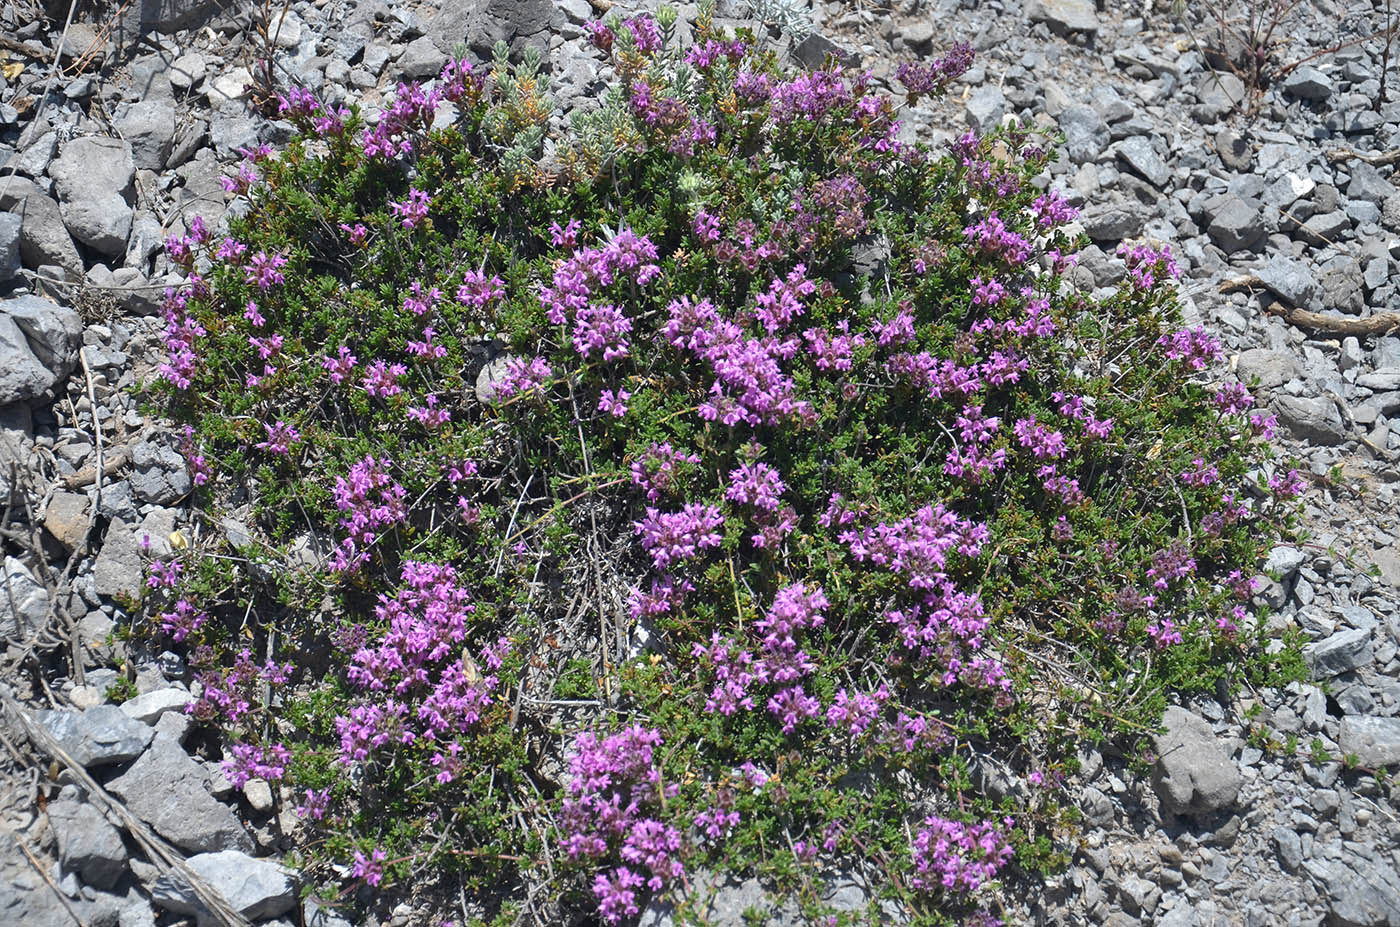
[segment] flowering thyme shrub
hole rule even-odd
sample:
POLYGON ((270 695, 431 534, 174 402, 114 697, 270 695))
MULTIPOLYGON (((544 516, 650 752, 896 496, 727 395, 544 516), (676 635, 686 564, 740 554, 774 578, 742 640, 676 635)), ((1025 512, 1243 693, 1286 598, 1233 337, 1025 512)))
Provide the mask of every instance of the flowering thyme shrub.
MULTIPOLYGON (((161 373, 213 522, 245 517, 253 542, 203 541, 199 585, 169 567, 149 600, 153 632, 190 651, 205 688, 194 710, 226 730, 230 769, 282 782, 305 825, 305 873, 321 895, 374 905, 395 889, 486 922, 627 923, 659 896, 686 907, 718 871, 757 876, 825 924, 881 919, 891 903, 917 923, 949 923, 993 904, 999 880, 1057 866, 1074 813, 1062 789, 1080 743, 1116 736, 1129 748, 1154 725, 1169 694, 1296 670, 1296 649, 1272 647, 1250 607, 1250 582, 1300 487, 1255 438, 1272 427, 1244 386, 1226 380, 1217 342, 1180 322, 1171 255, 1144 245, 1124 248, 1130 275, 1111 297, 1096 300, 1072 285, 1074 209, 1034 184, 1051 142, 1013 126, 994 139, 967 133, 944 152, 898 140, 900 101, 876 91, 869 76, 835 68, 788 74, 754 35, 719 33, 703 7, 691 47, 675 47, 673 11, 593 24, 591 36, 616 85, 546 156, 547 86, 535 59, 481 69, 454 60, 434 82, 402 87, 376 123, 292 91, 282 109, 302 131, 282 153, 253 150, 232 185, 249 203, 225 234, 195 224, 169 245, 190 276, 167 300, 169 361, 161 373), (866 912, 827 909, 820 886, 839 874, 879 887, 866 912)), ((941 59, 900 69, 908 99, 940 91, 969 65, 971 50, 959 45, 941 59)))

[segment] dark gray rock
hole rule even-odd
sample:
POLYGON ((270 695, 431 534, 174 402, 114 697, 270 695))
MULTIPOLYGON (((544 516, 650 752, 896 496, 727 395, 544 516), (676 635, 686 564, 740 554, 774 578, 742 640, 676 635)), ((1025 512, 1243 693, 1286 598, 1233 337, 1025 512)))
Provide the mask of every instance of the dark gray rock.
POLYGON ((1144 225, 1144 218, 1142 210, 1125 204, 1107 202, 1085 209, 1079 217, 1079 222, 1091 239, 1100 242, 1116 242, 1138 236, 1142 232, 1144 225))
POLYGON ((1208 722, 1181 707, 1168 707, 1163 720, 1165 732, 1155 737, 1157 758, 1152 777, 1155 790, 1165 806, 1176 814, 1195 814, 1220 810, 1233 804, 1239 793, 1242 777, 1234 761, 1220 744, 1208 722))
POLYGON ((1357 377, 1357 385, 1378 392, 1386 392, 1400 389, 1400 368, 1391 367, 1376 370, 1357 377))
POLYGON ((447 57, 438 47, 435 41, 427 36, 422 36, 408 44, 398 62, 399 69, 406 79, 422 79, 437 76, 447 61, 447 57))
POLYGON ((1116 146, 1116 157, 1133 171, 1159 189, 1163 187, 1171 177, 1171 169, 1156 151, 1149 138, 1142 136, 1133 136, 1121 140, 1116 146))
POLYGON ((1308 859, 1303 866, 1320 888, 1331 915, 1329 924, 1339 927, 1397 927, 1400 923, 1400 878, 1393 865, 1380 854, 1363 854, 1348 852, 1339 859, 1308 859))
MULTIPOLYGON (((269 860, 255 859, 241 852, 230 850, 200 854, 190 857, 187 862, 191 869, 224 897, 231 906, 250 921, 275 917, 292 909, 296 902, 296 879, 291 871, 269 860)), ((188 884, 178 874, 169 873, 158 878, 152 888, 152 901, 162 908, 180 914, 209 915, 188 884)))
POLYGON ((158 171, 163 170, 169 157, 175 132, 176 112, 172 100, 148 99, 129 104, 113 121, 131 147, 134 164, 139 169, 158 171))
POLYGON ((446 0, 426 25, 425 34, 437 39, 440 47, 449 48, 459 42, 465 42, 478 57, 489 62, 495 42, 505 41, 513 57, 521 55, 527 45, 547 50, 549 30, 556 14, 552 0, 446 0))
POLYGON ((141 37, 153 32, 171 33, 205 23, 225 6, 216 0, 134 0, 121 6, 112 23, 110 38, 119 50, 134 48, 141 37))
POLYGON ((1270 257, 1266 264, 1255 272, 1265 287, 1291 305, 1303 308, 1315 308, 1321 294, 1321 288, 1305 263, 1275 255, 1270 257))
POLYGON ((83 274, 83 262, 67 229, 58 204, 32 181, 21 177, 6 177, 0 187, 0 209, 20 216, 20 254, 24 265, 32 269, 47 265, 56 265, 78 278, 83 274))
MULTIPOLYGON (((209 793, 207 772, 173 739, 161 735, 154 738, 150 747, 128 771, 108 785, 110 790, 124 800, 131 811, 176 845, 189 852, 208 853, 231 848, 251 853, 254 844, 230 808, 217 800, 209 793)), ((152 728, 126 717, 127 722, 153 735, 152 728)))
POLYGON ((1339 444, 1348 436, 1340 414, 1335 405, 1329 398, 1297 397, 1284 395, 1275 398, 1279 419, 1297 438, 1328 445, 1339 444))
POLYGON ((20 215, 13 213, 0 213, 0 284, 5 284, 17 277, 22 269, 22 264, 20 246, 22 221, 20 215))
POLYGON ((36 720, 81 766, 88 767, 125 763, 143 755, 154 734, 151 728, 126 716, 114 705, 98 705, 83 712, 69 711, 43 711, 36 713, 36 720))
POLYGON ((1281 867, 1288 873, 1297 873, 1303 862, 1301 839, 1297 833, 1285 827, 1280 826, 1273 831, 1273 839, 1279 858, 1281 867))
POLYGON ((1240 355, 1235 365, 1235 371, 1242 383, 1248 385, 1255 378, 1259 379, 1259 385, 1265 389, 1275 389, 1302 373, 1302 368, 1298 361, 1298 356, 1287 350, 1274 350, 1267 347, 1253 347, 1246 351, 1240 351, 1240 355))
POLYGON ((995 85, 987 84, 974 91, 967 101, 965 111, 968 124, 980 134, 984 134, 1000 126, 1002 117, 1006 114, 1008 105, 1005 95, 995 85))
POLYGON ((1321 301, 1327 309, 1354 315, 1361 312, 1365 304, 1362 269, 1357 261, 1348 258, 1334 263, 1323 276, 1321 283, 1321 301))
POLYGON ((153 442, 138 442, 131 447, 130 460, 133 471, 129 478, 135 495, 143 501, 163 506, 172 504, 189 493, 191 486, 190 477, 183 457, 171 447, 153 442))
POLYGON ((1244 250, 1252 249, 1263 241, 1267 231, 1258 201, 1231 194, 1223 194, 1211 199, 1205 206, 1209 221, 1206 230, 1213 242, 1229 255, 1244 250))
POLYGON ((1400 718, 1352 715, 1342 718, 1338 743, 1343 754, 1355 754, 1361 766, 1371 768, 1382 766, 1393 767, 1400 763, 1400 718))
POLYGON ((1333 82, 1329 77, 1316 68, 1308 65, 1302 65, 1294 70, 1283 82, 1283 91, 1294 98, 1318 101, 1325 100, 1333 93, 1333 82))
POLYGON ((49 171, 55 182, 55 190, 65 224, 73 237, 109 257, 124 256, 132 219, 131 203, 135 166, 130 146, 121 139, 87 136, 73 139, 63 146, 60 156, 50 166, 49 171))
MULTIPOLYGON (((694 909, 710 927, 746 927, 755 922, 748 912, 756 912, 761 916, 758 922, 770 927, 798 927, 807 921, 792 902, 775 900, 757 879, 736 880, 701 871, 692 876, 691 881, 696 904, 694 909)), ((675 927, 682 922, 675 918, 673 905, 666 898, 657 898, 642 913, 637 927, 675 927)))
POLYGON ((115 520, 109 525, 93 568, 93 577, 96 594, 104 596, 140 596, 144 580, 144 567, 141 555, 141 548, 134 524, 124 520, 115 520))
POLYGON ((46 588, 26 565, 16 558, 7 555, 4 559, 3 568, 4 589, 0 591, 0 636, 11 637, 26 637, 42 628, 49 615, 50 599, 46 588))
POLYGON ((1092 36, 1097 35, 1099 28, 1097 10, 1092 0, 1031 0, 1026 9, 1027 17, 1031 23, 1044 22, 1056 35, 1066 35, 1073 32, 1083 33, 1092 36))
POLYGON ((1325 679, 1366 666, 1373 660, 1370 629, 1347 629, 1334 633, 1325 639, 1305 648, 1305 656, 1316 678, 1325 679))
POLYGON ((77 354, 82 338, 82 322, 77 312, 39 296, 25 295, 0 301, 0 405, 36 399, 65 380, 77 364, 77 354))
POLYGON ((1094 161, 1106 150, 1111 140, 1110 128, 1105 120, 1094 108, 1084 105, 1075 105, 1066 109, 1058 119, 1060 127, 1065 134, 1065 150, 1076 165, 1094 161))
POLYGON ((1227 168, 1233 171, 1242 172, 1250 170, 1253 159, 1253 148, 1247 139, 1232 131, 1226 130, 1217 134, 1215 138, 1215 148, 1223 163, 1227 168))
POLYGON ((1315 246, 1335 245, 1349 237, 1351 230, 1351 223, 1345 211, 1338 209, 1333 211, 1312 216, 1297 229, 1295 236, 1315 246))
POLYGON ((1400 191, 1373 166, 1362 161, 1355 161, 1348 165, 1350 180, 1346 189, 1347 195, 1350 199, 1368 202, 1380 206, 1400 191))
POLYGON ((1196 84, 1195 93, 1205 112, 1196 116, 1201 122, 1201 115, 1207 115, 1212 118, 1218 118, 1230 112, 1246 99, 1247 92, 1243 82, 1239 77, 1226 71, 1211 71, 1201 75, 1196 84))
POLYGON ((129 856, 119 833, 93 805, 74 801, 58 801, 50 804, 47 811, 50 823, 56 835, 60 859, 66 871, 76 871, 85 883, 99 889, 108 889, 114 886, 126 870, 129 856))

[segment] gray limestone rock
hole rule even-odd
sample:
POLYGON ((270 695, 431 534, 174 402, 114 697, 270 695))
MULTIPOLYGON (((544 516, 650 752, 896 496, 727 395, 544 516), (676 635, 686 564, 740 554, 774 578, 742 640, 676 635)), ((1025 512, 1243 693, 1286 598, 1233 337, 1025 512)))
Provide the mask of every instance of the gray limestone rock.
POLYGON ((1148 137, 1139 135, 1122 139, 1116 146, 1116 157, 1134 172, 1160 189, 1167 183, 1171 176, 1171 169, 1157 153, 1148 137))
POLYGON ((176 114, 173 101, 161 99, 147 99, 130 104, 121 111, 114 120, 124 139, 130 144, 135 165, 139 169, 158 171, 164 169, 171 150, 175 132, 176 114))
POLYGON ((1075 105, 1068 108, 1060 116, 1058 121, 1065 136, 1065 149, 1074 164, 1082 164, 1096 160, 1107 148, 1111 140, 1109 125, 1094 108, 1086 105, 1075 105))
POLYGON ((1393 717, 1359 716, 1352 715, 1343 718, 1340 725, 1339 746, 1343 754, 1355 754, 1361 766, 1371 768, 1382 766, 1393 767, 1400 763, 1400 718, 1393 717))
POLYGON ((0 187, 0 209, 20 217, 19 248, 24 266, 34 269, 47 265, 56 265, 78 278, 83 274, 83 263, 65 223, 58 204, 29 179, 11 176, 0 187))
POLYGON ((1340 414, 1332 400, 1324 398, 1300 397, 1281 395, 1274 400, 1280 420, 1297 438, 1327 445, 1339 444, 1348 436, 1340 414))
POLYGON ((173 711, 183 711, 191 699, 190 693, 182 689, 174 688, 161 688, 138 696, 122 703, 120 707, 123 713, 136 720, 149 725, 155 725, 163 714, 173 711))
POLYGON ((175 502, 187 494, 191 487, 190 477, 182 456, 172 448, 152 442, 139 442, 131 447, 130 458, 133 471, 130 477, 133 492, 142 501, 164 506, 175 502))
POLYGON ((1294 70, 1283 82, 1283 89, 1285 93, 1296 98, 1318 101, 1327 99, 1333 91, 1333 81, 1316 68, 1308 65, 1302 65, 1294 70))
POLYGON ((1385 177, 1373 166, 1363 161, 1356 161, 1348 166, 1350 174, 1350 180, 1346 189, 1348 198, 1368 202, 1380 206, 1397 194, 1400 190, 1385 177))
POLYGON ((435 41, 430 36, 421 36, 408 44, 398 62, 399 69, 406 79, 420 79, 437 76, 447 61, 447 57, 438 47, 435 41))
POLYGON ((112 888, 127 869, 128 854, 119 833, 94 805, 73 801, 58 801, 50 804, 47 811, 50 823, 56 834, 60 859, 66 871, 76 871, 85 883, 99 889, 112 888))
POLYGON ((1093 36, 1098 33, 1099 25, 1097 10, 1092 0, 1031 0, 1026 9, 1026 15, 1030 22, 1044 22, 1056 35, 1065 35, 1072 32, 1079 32, 1093 36))
POLYGON ((73 139, 63 146, 60 156, 49 168, 65 224, 74 238, 111 257, 124 255, 132 221, 131 198, 135 168, 131 147, 121 139, 87 136, 73 139))
POLYGON ((1305 656, 1316 678, 1324 679, 1367 666, 1373 659, 1370 629, 1346 629, 1335 633, 1323 640, 1305 648, 1305 656))
POLYGON ((144 568, 139 541, 136 535, 135 526, 123 520, 115 520, 110 524, 93 568, 94 583, 97 594, 110 597, 121 595, 139 597, 142 589, 144 568))
POLYGON ((154 734, 151 728, 126 716, 116 705, 99 705, 82 712, 49 710, 35 713, 36 721, 48 731, 73 758, 77 762, 86 767, 125 763, 143 755, 154 734))
POLYGON ((1365 854, 1347 852, 1339 859, 1309 859, 1303 864, 1306 871, 1318 883, 1331 915, 1329 924, 1339 927, 1400 927, 1400 878, 1393 864, 1380 854, 1365 854))
POLYGON ((1259 386, 1265 389, 1274 389, 1300 375, 1301 370, 1297 357, 1292 351, 1255 348, 1241 352, 1237 359, 1236 372, 1241 381, 1247 385, 1257 378, 1259 386))
POLYGON ((1344 210, 1338 209, 1333 211, 1312 216, 1296 231, 1295 235, 1310 244, 1321 247, 1336 244, 1348 236, 1351 230, 1351 222, 1344 210))
POLYGON ((0 301, 0 405, 36 399, 67 378, 77 364, 77 352, 81 344, 82 322, 77 312, 40 296, 24 295, 0 301))
POLYGON ((48 616, 50 604, 48 592, 25 564, 16 558, 6 555, 3 564, 4 589, 0 589, 0 637, 26 637, 41 628, 48 616))
MULTIPOLYGON (((296 902, 296 881, 293 872, 270 860, 256 859, 235 850, 198 854, 186 860, 191 869, 222 895, 233 908, 251 921, 275 917, 292 909, 296 902)), ((152 899, 155 904, 167 910, 180 914, 209 915, 186 881, 171 872, 159 878, 152 888, 152 899)))
MULTIPOLYGON (((163 836, 187 851, 205 853, 231 848, 251 853, 254 844, 230 808, 209 794, 207 772, 173 739, 162 735, 154 737, 150 747, 128 771, 110 783, 108 788, 127 803, 129 809, 163 836)), ((153 735, 152 728, 128 718, 128 722, 153 735)))
POLYGON ((20 245, 22 220, 18 214, 5 212, 0 214, 0 284, 5 284, 18 276, 22 268, 20 245))
POLYGON ((1316 308, 1322 291, 1305 263, 1277 255, 1272 255, 1265 265, 1255 272, 1266 287, 1286 302, 1294 306, 1304 308, 1316 308))
POLYGON ((1267 232, 1258 201, 1231 194, 1223 194, 1212 199, 1205 207, 1210 220, 1206 230, 1213 242, 1228 254, 1251 249, 1262 241, 1267 232))
POLYGON ((1165 732, 1155 738, 1157 758, 1152 777, 1154 786, 1164 805, 1176 814, 1194 814, 1219 810, 1233 804, 1239 794, 1242 778, 1234 761, 1220 744, 1208 722, 1181 707, 1173 706, 1168 708, 1163 721, 1165 732))
POLYGON ((1144 225, 1144 217, 1141 209, 1124 204, 1110 203, 1100 203, 1083 211, 1078 220, 1091 239, 1098 242, 1116 242, 1135 237, 1142 232, 1144 225))
POLYGON ((979 133, 984 134, 1000 126, 1002 117, 1007 111, 1007 101, 1002 91, 995 86, 989 84, 981 87, 972 93, 966 103, 966 117, 969 125, 979 133))

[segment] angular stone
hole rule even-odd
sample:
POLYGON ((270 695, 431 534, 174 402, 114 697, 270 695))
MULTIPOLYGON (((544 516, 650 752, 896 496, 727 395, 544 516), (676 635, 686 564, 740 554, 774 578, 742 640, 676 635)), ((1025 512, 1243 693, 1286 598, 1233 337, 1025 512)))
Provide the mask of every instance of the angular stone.
POLYGON ((1381 853, 1362 855, 1348 851, 1341 859, 1310 858, 1303 866, 1318 884, 1330 912, 1329 924, 1339 927, 1393 927, 1400 924, 1400 878, 1393 865, 1381 853))
POLYGON ((116 705, 100 705, 82 712, 49 710, 35 713, 36 721, 47 730, 74 759, 85 768, 124 763, 141 756, 154 735, 152 729, 125 716, 116 705))
POLYGON ((1333 88, 1332 80, 1316 68, 1308 65, 1302 65, 1294 70, 1283 82, 1283 89, 1285 93, 1296 98, 1319 101, 1327 99, 1331 95, 1333 88))
MULTIPOLYGON (((253 842, 232 811, 209 793, 207 773, 175 740, 162 735, 154 737, 149 750, 124 774, 109 784, 109 789, 125 801, 131 811, 176 845, 189 852, 206 853, 230 848, 248 852, 253 851, 253 842)), ((126 720, 152 735, 153 729, 131 719, 126 720)))
MULTIPOLYGON (((229 851, 203 853, 189 858, 187 862, 191 869, 224 897, 231 907, 250 920, 259 920, 279 916, 294 907, 296 902, 296 879, 291 871, 269 860, 256 859, 241 852, 229 851)), ((152 888, 152 900, 158 906, 179 914, 210 915, 188 884, 174 872, 160 877, 152 888)))
POLYGON ((65 380, 77 364, 77 354, 82 338, 82 319, 73 309, 61 306, 43 297, 32 295, 24 295, 0 301, 0 405, 36 399, 65 380))
POLYGON ((105 596, 124 596, 138 598, 142 591, 144 579, 140 546, 132 524, 123 520, 114 520, 109 526, 93 568, 94 583, 97 594, 105 596))
POLYGON ((142 501, 164 506, 175 502, 187 495, 191 487, 190 477, 182 456, 173 448, 152 442, 139 442, 131 447, 130 457, 133 472, 129 479, 134 493, 142 501))
POLYGON ((1144 218, 1141 210, 1124 204, 1102 203, 1084 210, 1079 217, 1079 222, 1091 239, 1097 242, 1116 242, 1135 237, 1142 232, 1144 225, 1144 218))
POLYGON ((1243 352, 1237 357, 1236 372, 1240 380, 1248 386, 1257 377, 1259 387, 1273 390, 1301 374, 1297 357, 1292 351, 1255 348, 1243 352))
POLYGON ((1153 772, 1153 785, 1167 809, 1178 814, 1195 814, 1220 810, 1233 804, 1239 793, 1242 777, 1234 761, 1220 744, 1207 721, 1178 706, 1170 706, 1163 719, 1164 732, 1155 738, 1157 760, 1153 772))
POLYGON ((1363 667, 1372 662, 1373 656, 1371 641, 1371 631, 1367 629, 1346 629, 1335 633, 1323 640, 1307 647, 1304 653, 1316 679, 1325 679, 1363 667))
POLYGON ((1106 149, 1112 140, 1109 125, 1094 108, 1086 105, 1075 105, 1068 108, 1060 115, 1058 122, 1066 137, 1065 148, 1071 160, 1076 164, 1082 164, 1096 160, 1106 149))
POLYGON ((1275 255, 1255 273, 1266 287, 1292 306, 1303 308, 1313 308, 1319 299, 1321 290, 1317 281, 1303 262, 1275 255))
POLYGON ((1079 32, 1094 36, 1100 31, 1096 7, 1092 0, 1032 0, 1027 7, 1027 17, 1030 22, 1044 22, 1056 35, 1065 35, 1072 32, 1079 32))
POLYGON ((9 176, 0 187, 0 209, 19 216, 21 221, 19 237, 20 254, 24 265, 32 269, 47 265, 56 265, 78 278, 82 276, 84 267, 73 240, 65 224, 58 204, 39 188, 33 181, 20 177, 9 176))
POLYGON ((1400 763, 1400 718, 1352 715, 1342 718, 1338 743, 1343 754, 1356 754, 1360 766, 1371 768, 1383 766, 1394 767, 1400 763))
POLYGON ((421 36, 408 44, 398 62, 399 69, 406 79, 420 79, 438 76, 448 58, 438 47, 434 40, 427 36, 421 36))
POLYGON ((1350 235, 1351 223, 1345 211, 1339 209, 1328 213, 1312 216, 1295 232, 1296 236, 1315 246, 1323 246, 1337 244, 1350 235))
POLYGON ((1396 195, 1400 190, 1385 177, 1373 166, 1361 161, 1355 161, 1348 165, 1350 180, 1347 187, 1347 195, 1350 199, 1368 202, 1381 206, 1390 198, 1396 195))
POLYGON ((131 147, 135 166, 139 169, 155 171, 163 170, 170 153, 175 131, 176 114, 173 102, 167 100, 149 99, 130 104, 113 121, 131 147))
POLYGON ((200 53, 192 51, 181 55, 173 62, 168 76, 173 88, 182 92, 191 90, 204 80, 207 72, 207 64, 205 58, 200 53))
POLYGON ((1379 392, 1385 392, 1400 389, 1400 368, 1386 368, 1358 376, 1356 385, 1379 392))
POLYGON ((969 125, 979 133, 984 134, 1000 126, 1002 117, 1007 111, 1007 101, 1001 90, 992 85, 984 85, 973 92, 966 102, 966 116, 969 125))
POLYGON ((85 883, 99 889, 108 889, 114 886, 126 870, 129 856, 118 831, 107 820, 97 808, 84 802, 58 801, 49 804, 47 813, 57 839, 60 860, 66 871, 76 871, 85 883))
POLYGON ((1230 194, 1224 194, 1213 199, 1206 205, 1210 220, 1206 230, 1213 242, 1228 254, 1252 248, 1263 240, 1266 230, 1258 202, 1230 194))
POLYGON ((163 714, 173 711, 183 711, 191 699, 190 693, 182 689, 174 688, 162 688, 138 696, 123 702, 120 708, 124 714, 147 725, 155 725, 163 714))
POLYGON ((90 499, 84 494, 65 492, 56 492, 52 497, 44 514, 44 528, 69 552, 76 550, 86 536, 89 525, 88 511, 90 506, 90 499))
POLYGON ((3 562, 3 575, 5 586, 0 592, 0 636, 24 638, 40 630, 49 614, 50 599, 46 588, 26 565, 16 558, 6 555, 3 562))
POLYGON ((1167 183, 1171 176, 1171 170, 1164 160, 1157 154, 1149 138, 1140 135, 1123 138, 1116 146, 1117 158, 1124 163, 1134 172, 1160 189, 1167 183))
POLYGON ((18 276, 22 268, 20 245, 22 220, 20 216, 14 213, 0 213, 0 284, 6 284, 18 276))
POLYGON ((87 136, 73 139, 63 146, 60 156, 49 168, 65 224, 73 237, 105 255, 115 257, 125 253, 132 217, 130 198, 132 194, 135 165, 130 146, 121 139, 87 136))
POLYGON ((1285 583, 1295 575, 1306 559, 1305 555, 1297 548, 1282 545, 1273 548, 1266 559, 1264 570, 1272 572, 1276 572, 1285 583))
POLYGON ((1340 444, 1347 437, 1347 431, 1335 405, 1330 399, 1282 395, 1274 398, 1280 420, 1298 438, 1328 445, 1340 444))

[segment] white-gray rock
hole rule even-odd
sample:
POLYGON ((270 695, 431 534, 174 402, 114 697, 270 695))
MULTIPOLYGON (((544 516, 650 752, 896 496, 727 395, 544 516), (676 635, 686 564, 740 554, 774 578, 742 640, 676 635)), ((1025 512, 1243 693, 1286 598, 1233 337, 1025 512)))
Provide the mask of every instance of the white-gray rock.
POLYGON ((0 301, 0 405, 36 399, 65 380, 75 367, 82 336, 82 322, 77 312, 40 296, 24 295, 0 301))
POLYGON ((1327 445, 1335 445, 1345 440, 1347 433, 1339 412, 1331 399, 1282 395, 1274 398, 1280 420, 1297 438, 1327 445))
POLYGON ((1339 859, 1309 859, 1303 864, 1306 870, 1318 884, 1331 915, 1328 923, 1337 927, 1397 927, 1400 923, 1400 877, 1391 863, 1380 853, 1364 855, 1348 851, 1339 859))
POLYGON ((108 257, 124 255, 132 219, 131 202, 135 165, 130 146, 121 139, 87 136, 73 139, 63 146, 60 156, 50 166, 49 171, 55 182, 55 190, 64 222, 72 236, 108 257))
POLYGON ((93 568, 93 577, 97 594, 105 596, 121 596, 140 597, 144 580, 140 545, 133 524, 123 520, 114 520, 108 528, 93 568))
POLYGON ((47 813, 57 839, 60 860, 67 871, 76 871, 85 883, 99 889, 108 889, 115 885, 126 870, 128 854, 119 833, 93 805, 75 801, 58 801, 49 804, 47 813))
POLYGON ((1166 731, 1155 738, 1157 758, 1152 774, 1153 784, 1164 805, 1176 814, 1193 814, 1220 810, 1233 804, 1239 794, 1242 777, 1233 759, 1219 743, 1209 723, 1181 707, 1172 706, 1167 709, 1163 721, 1166 731))
POLYGON ((129 104, 117 115, 114 122, 125 140, 130 144, 135 165, 138 169, 162 171, 170 154, 175 131, 175 108, 172 101, 160 99, 148 99, 129 104))
POLYGON ((1266 389, 1274 389, 1300 375, 1301 370, 1297 357, 1292 351, 1263 348, 1255 348, 1242 352, 1238 357, 1236 367, 1237 376, 1248 386, 1257 377, 1259 387, 1266 389))
MULTIPOLYGON (((278 916, 293 908, 296 902, 296 879, 291 871, 269 860, 256 859, 241 852, 230 850, 200 854, 190 857, 187 862, 191 869, 222 895, 233 908, 250 920, 259 920, 278 916)), ((209 915, 189 885, 176 874, 170 873, 158 879, 152 889, 152 902, 165 909, 180 914, 209 915)))
MULTIPOLYGON (((217 800, 208 792, 208 774, 174 739, 161 735, 154 737, 150 747, 128 771, 108 785, 110 790, 124 800, 132 812, 152 826, 160 834, 187 851, 205 853, 231 848, 251 853, 254 844, 230 808, 217 800)), ((125 720, 154 735, 152 728, 130 719, 125 720)))
POLYGON ((20 254, 24 265, 33 269, 47 265, 56 265, 80 279, 85 267, 65 224, 58 204, 32 181, 24 177, 8 176, 0 187, 0 209, 20 216, 20 254))
POLYGON ((16 558, 6 555, 3 566, 4 589, 0 589, 0 636, 24 638, 42 627, 49 613, 50 599, 47 591, 25 564, 16 558))
POLYGON ((1316 678, 1325 679, 1366 666, 1373 661, 1370 629, 1346 629, 1335 633, 1323 640, 1305 648, 1305 656, 1316 678))
POLYGON ((182 689, 170 687, 155 690, 125 701, 120 707, 123 713, 132 718, 143 723, 154 726, 162 715, 171 711, 183 711, 191 699, 190 693, 182 689))
POLYGON ((130 459, 133 471, 129 478, 135 495, 143 501, 163 506, 175 503, 191 490, 190 477, 183 457, 171 447, 153 442, 143 442, 132 445, 130 452, 130 459))
POLYGON ((0 212, 0 284, 4 284, 18 276, 22 267, 20 244, 20 236, 22 220, 18 214, 0 212))
POLYGON ((1319 70, 1309 65, 1302 65, 1294 70, 1283 82, 1283 89, 1285 93, 1296 98, 1319 101, 1327 99, 1331 95, 1333 88, 1333 81, 1319 70))
POLYGON ((1382 766, 1393 767, 1400 763, 1400 718, 1352 715, 1343 718, 1340 726, 1339 745, 1343 754, 1355 754, 1361 766, 1372 768, 1382 766))
POLYGON ((1255 273, 1264 285, 1286 302, 1299 308, 1314 308, 1322 290, 1304 262, 1274 255, 1255 273))
POLYGON ((126 716, 116 705, 99 705, 82 712, 45 710, 35 713, 35 719, 81 766, 88 767, 125 763, 143 755, 155 734, 151 728, 126 716))
POLYGON ((1032 22, 1044 22, 1055 34, 1062 35, 1072 32, 1081 32, 1092 36, 1098 34, 1099 24, 1095 4, 1090 0, 1032 0, 1026 9, 1027 18, 1032 22))

